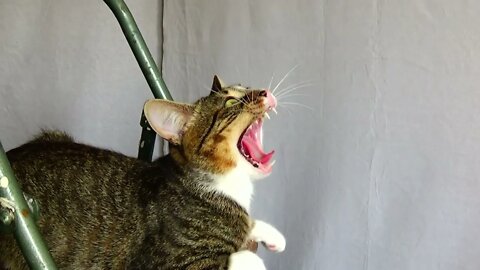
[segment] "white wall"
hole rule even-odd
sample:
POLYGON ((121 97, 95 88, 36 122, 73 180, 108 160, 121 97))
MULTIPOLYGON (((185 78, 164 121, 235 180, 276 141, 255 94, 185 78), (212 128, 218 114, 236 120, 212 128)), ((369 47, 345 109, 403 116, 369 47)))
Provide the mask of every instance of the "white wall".
MULTIPOLYGON (((17 0, 13 1, 0 1, 0 131, 0 137, 5 149, 10 149, 27 141, 42 128, 62 129, 72 134, 80 141, 114 149, 135 157, 141 130, 139 124, 141 111, 144 101, 152 95, 117 22, 111 11, 103 2, 98 0, 78 1, 30 0, 17 0)), ((155 58, 158 59, 161 48, 161 38, 162 6, 160 1, 137 0, 127 2, 155 58)))
POLYGON ((261 252, 270 269, 333 269, 349 270, 360 269, 393 270, 480 269, 480 195, 480 9, 480 1, 417 0, 395 1, 311 0, 203 1, 165 0, 164 72, 168 85, 177 91, 179 100, 190 101, 206 93, 213 73, 218 73, 230 82, 241 82, 256 86, 266 86, 274 72, 276 83, 292 66, 300 65, 287 80, 284 85, 313 80, 314 86, 301 90, 306 96, 296 96, 289 100, 313 107, 314 112, 298 107, 290 107, 291 113, 280 107, 278 116, 268 123, 265 138, 268 149, 277 148, 277 166, 271 178, 260 184, 255 200, 255 215, 277 225, 287 235, 287 251, 283 254, 269 254, 261 252))

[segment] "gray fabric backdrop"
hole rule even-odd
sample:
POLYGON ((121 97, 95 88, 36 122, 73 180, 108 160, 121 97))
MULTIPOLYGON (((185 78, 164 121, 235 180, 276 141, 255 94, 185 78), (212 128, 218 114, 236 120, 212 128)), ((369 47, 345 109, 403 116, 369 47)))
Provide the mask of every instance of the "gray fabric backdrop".
MULTIPOLYGON (((65 130, 84 142, 115 149, 131 155, 136 155, 140 132, 139 123, 141 111, 144 101, 151 97, 151 93, 115 18, 107 6, 101 0, 73 1, 35 0, 0 0, 0 138, 5 148, 9 149, 24 142, 43 128, 56 128, 65 130)), ((162 5, 160 1, 127 1, 154 56, 158 59, 161 51, 161 41, 162 5)))
MULTIPOLYGON (((314 0, 200 1, 166 0, 164 4, 165 15, 162 21, 162 2, 158 1, 128 1, 154 55, 159 59, 162 46, 161 25, 164 29, 163 62, 165 78, 176 101, 192 101, 206 93, 214 73, 218 74, 228 82, 239 82, 255 86, 267 86, 273 73, 276 84, 291 67, 298 66, 285 81, 282 87, 298 83, 310 84, 294 93, 304 94, 284 99, 278 115, 266 123, 265 142, 267 149, 276 149, 276 167, 272 176, 258 184, 254 204, 254 215, 276 225, 287 236, 287 250, 282 254, 270 254, 261 250, 269 269, 395 270, 480 269, 480 196, 480 78, 480 2, 471 1, 423 0, 392 1, 314 0), (285 102, 296 102, 312 108, 306 108, 285 102)), ((3 0, 0 5, 0 137, 6 149, 18 146, 43 126, 68 130, 82 141, 135 155, 139 133, 138 120, 142 104, 151 94, 111 13, 101 1, 3 0)))
POLYGON ((202 87, 211 77, 212 73, 218 73, 230 82, 243 82, 257 86, 265 86, 274 72, 276 83, 292 66, 300 65, 286 81, 285 85, 310 81, 315 85, 298 91, 308 96, 296 96, 288 99, 312 107, 313 111, 297 106, 279 109, 279 115, 267 124, 265 138, 268 148, 277 148, 277 164, 273 175, 259 185, 254 203, 255 215, 276 224, 287 236, 287 248, 284 254, 263 254, 270 269, 343 269, 411 270, 430 269, 480 269, 480 178, 480 18, 480 2, 439 0, 371 1, 258 0, 254 1, 216 0, 207 1, 165 0, 164 25, 164 73, 168 83, 178 94, 177 99, 189 100, 206 93, 202 87))

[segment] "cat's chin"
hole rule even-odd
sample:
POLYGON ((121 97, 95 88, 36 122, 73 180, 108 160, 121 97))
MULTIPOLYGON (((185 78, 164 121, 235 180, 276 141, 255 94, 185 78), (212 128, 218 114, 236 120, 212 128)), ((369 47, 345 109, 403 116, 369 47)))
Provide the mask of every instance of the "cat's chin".
POLYGON ((273 165, 274 162, 270 163, 268 167, 264 168, 259 167, 255 167, 248 161, 245 158, 242 154, 238 153, 237 156, 237 168, 245 172, 249 175, 252 180, 259 180, 264 178, 270 175, 272 171, 273 165))

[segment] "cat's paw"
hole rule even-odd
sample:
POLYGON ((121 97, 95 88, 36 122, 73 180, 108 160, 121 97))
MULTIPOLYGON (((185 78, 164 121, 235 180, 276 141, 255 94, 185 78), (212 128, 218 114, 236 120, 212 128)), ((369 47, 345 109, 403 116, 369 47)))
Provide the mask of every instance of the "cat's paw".
POLYGON ((262 259, 255 254, 250 251, 246 250, 242 251, 240 251, 232 254, 229 258, 229 263, 228 270, 266 270, 265 266, 262 259))
POLYGON ((281 252, 285 250, 286 244, 286 240, 284 236, 275 228, 271 225, 267 223, 262 221, 256 220, 250 236, 251 239, 257 242, 261 242, 265 247, 271 251, 276 252, 281 252))

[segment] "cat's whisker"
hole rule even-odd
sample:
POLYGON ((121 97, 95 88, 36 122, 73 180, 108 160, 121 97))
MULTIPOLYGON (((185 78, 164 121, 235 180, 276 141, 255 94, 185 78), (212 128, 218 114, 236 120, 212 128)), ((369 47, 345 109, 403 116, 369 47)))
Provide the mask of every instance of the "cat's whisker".
POLYGON ((279 102, 278 107, 283 107, 291 117, 292 113, 292 112, 289 107, 285 106, 282 106, 279 102))
POLYGON ((299 90, 297 89, 308 87, 306 86, 302 87, 296 88, 295 89, 291 89, 290 91, 283 93, 283 94, 276 97, 278 99, 276 100, 281 100, 287 98, 295 96, 308 96, 308 95, 304 93, 300 93, 296 92, 294 93, 295 90, 299 90))
POLYGON ((275 97, 278 99, 279 98, 284 98, 294 96, 310 96, 309 94, 303 93, 293 93, 289 92, 291 93, 286 93, 286 94, 279 97, 275 97))
POLYGON ((308 83, 312 83, 314 81, 312 80, 307 80, 305 81, 299 82, 288 85, 284 88, 277 90, 280 91, 276 94, 278 94, 285 90, 286 89, 293 87, 297 87, 296 86, 308 83))
POLYGON ((307 87, 315 85, 311 82, 307 81, 304 82, 298 83, 297 84, 293 84, 285 88, 280 90, 279 93, 278 92, 276 96, 281 96, 284 94, 294 91, 298 89, 307 87))
POLYGON ((286 73, 284 77, 280 80, 272 91, 272 94, 275 93, 276 89, 280 86, 283 81, 287 78, 289 74, 295 70, 299 65, 298 64, 296 65, 286 73))
POLYGON ((270 89, 274 78, 274 74, 273 73, 269 83, 267 90, 269 90, 270 89))
POLYGON ((235 98, 237 101, 245 105, 247 105, 247 101, 246 103, 243 99, 242 101, 242 98, 235 98))
POLYGON ((283 97, 288 95, 291 94, 301 94, 299 93, 291 93, 293 92, 300 89, 308 87, 309 86, 302 86, 304 87, 299 87, 290 89, 290 90, 285 92, 280 95, 276 96, 278 98, 283 98, 283 97))
POLYGON ((277 95, 282 93, 282 92, 287 90, 293 88, 304 85, 309 84, 313 84, 313 81, 309 80, 305 80, 307 81, 297 82, 299 83, 294 83, 285 87, 285 88, 280 89, 277 93, 277 95))
POLYGON ((294 93, 292 94, 287 94, 280 97, 277 97, 277 101, 281 100, 285 100, 292 97, 300 96, 304 96, 305 97, 310 95, 299 93, 294 93))
POLYGON ((310 110, 315 111, 313 108, 304 104, 293 102, 282 102, 282 104, 289 105, 294 105, 298 106, 303 107, 310 110))
POLYGON ((238 101, 245 105, 247 105, 247 103, 243 100, 240 98, 236 100, 238 100, 238 101))
POLYGON ((279 100, 284 100, 284 99, 293 97, 298 96, 309 96, 309 95, 305 93, 293 92, 295 93, 290 92, 288 93, 283 94, 285 95, 276 96, 276 99, 279 100))

